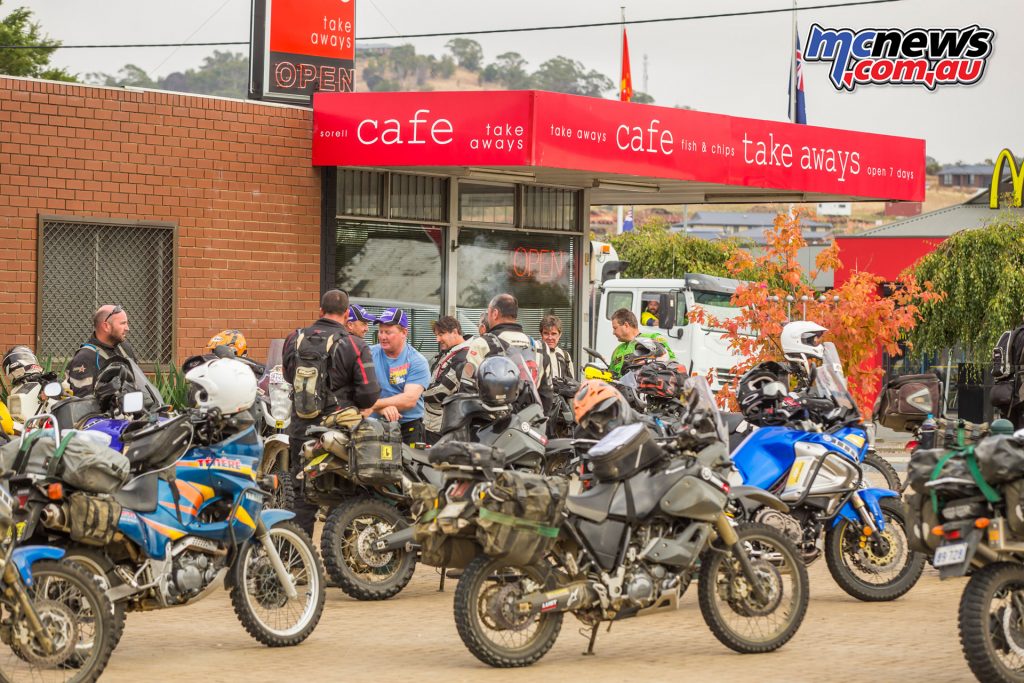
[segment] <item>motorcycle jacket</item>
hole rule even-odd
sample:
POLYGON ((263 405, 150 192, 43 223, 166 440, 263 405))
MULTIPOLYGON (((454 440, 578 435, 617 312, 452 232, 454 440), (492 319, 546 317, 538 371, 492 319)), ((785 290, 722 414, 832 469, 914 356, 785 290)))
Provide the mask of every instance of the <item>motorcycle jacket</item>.
POLYGON ((470 340, 466 340, 439 354, 431 376, 431 385, 423 392, 424 408, 424 427, 429 432, 439 434, 441 430, 442 417, 443 411, 442 404, 445 398, 459 390, 461 374, 468 355, 470 340))
POLYGON ((549 356, 544 351, 543 345, 527 335, 519 323, 499 323, 490 329, 488 333, 471 339, 469 345, 466 360, 461 377, 462 390, 475 394, 476 388, 476 372, 483 360, 492 355, 507 354, 510 348, 519 350, 533 373, 533 380, 542 405, 546 413, 550 408, 553 400, 552 375, 549 356))

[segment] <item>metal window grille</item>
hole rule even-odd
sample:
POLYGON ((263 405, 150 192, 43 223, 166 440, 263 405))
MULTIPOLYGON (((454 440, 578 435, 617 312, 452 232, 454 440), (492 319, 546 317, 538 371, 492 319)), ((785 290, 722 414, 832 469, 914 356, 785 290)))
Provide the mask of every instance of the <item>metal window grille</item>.
POLYGON ((337 188, 338 192, 337 203, 338 215, 345 215, 375 217, 380 217, 384 215, 382 201, 385 173, 380 171, 373 171, 344 169, 339 171, 337 188))
POLYGON ((391 186, 390 217, 394 219, 406 219, 439 222, 446 221, 448 216, 448 193, 447 180, 440 177, 391 173, 390 178, 391 186))
POLYGON ((92 333, 92 315, 103 304, 118 304, 128 312, 131 330, 128 339, 139 360, 144 363, 173 363, 174 336, 175 230, 172 224, 139 223, 41 216, 39 222, 39 280, 37 314, 37 355, 68 359, 92 333))
POLYGON ((578 229, 577 218, 578 193, 572 190, 541 187, 531 187, 527 186, 523 188, 524 198, 523 227, 529 227, 572 231, 578 229))

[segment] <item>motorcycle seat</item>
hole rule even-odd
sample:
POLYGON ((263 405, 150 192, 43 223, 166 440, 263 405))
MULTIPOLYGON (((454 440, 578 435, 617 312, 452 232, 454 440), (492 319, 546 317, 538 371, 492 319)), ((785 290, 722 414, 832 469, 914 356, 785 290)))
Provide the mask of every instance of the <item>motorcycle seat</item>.
POLYGON ((728 435, 729 447, 730 453, 734 453, 739 446, 756 427, 746 422, 743 414, 736 412, 720 412, 721 416, 728 435))
POLYGON ((159 472, 155 471, 138 476, 131 480, 123 487, 114 494, 114 498, 122 507, 136 512, 151 513, 157 510, 159 495, 159 472))
POLYGON ((618 487, 618 483, 597 483, 589 491, 576 495, 572 495, 567 498, 567 510, 571 513, 595 523, 601 523, 607 519, 612 499, 618 487))

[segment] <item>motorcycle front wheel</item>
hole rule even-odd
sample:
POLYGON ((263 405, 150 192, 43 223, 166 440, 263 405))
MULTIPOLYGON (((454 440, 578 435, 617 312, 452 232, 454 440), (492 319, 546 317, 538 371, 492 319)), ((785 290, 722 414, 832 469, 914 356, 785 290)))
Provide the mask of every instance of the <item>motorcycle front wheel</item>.
POLYGON ((971 576, 963 593, 959 609, 959 631, 962 648, 969 667, 979 681, 1007 683, 1024 683, 1024 567, 1017 563, 1001 562, 979 569, 971 576))
POLYGON ((543 657, 554 644, 559 634, 563 617, 562 613, 540 613, 533 615, 522 615, 515 609, 520 598, 542 587, 542 569, 537 566, 520 567, 511 565, 505 560, 479 554, 465 569, 458 583, 454 601, 454 614, 458 632, 465 645, 476 658, 492 667, 503 668, 522 667, 531 665, 543 657))
POLYGON ((90 683, 97 680, 105 669, 115 645, 110 601, 90 574, 74 564, 46 560, 32 565, 33 585, 24 588, 50 642, 48 649, 37 637, 20 605, 7 596, 2 599, 3 615, 0 625, 0 639, 9 649, 0 650, 0 679, 17 683, 21 681, 46 681, 74 683, 90 683))
POLYGON ((714 635, 722 644, 739 653, 748 654, 769 652, 780 648, 796 634, 806 613, 809 597, 808 578, 805 566, 792 542, 777 530, 762 524, 744 522, 735 527, 742 548, 748 557, 762 588, 763 596, 759 598, 734 553, 719 541, 702 556, 698 588, 699 605, 705 621, 714 635))
POLYGON ((290 598, 280 582, 271 558, 262 544, 254 537, 240 549, 230 570, 230 597, 237 616, 248 633, 259 642, 270 647, 292 646, 301 643, 312 633, 321 617, 325 603, 324 574, 320 559, 309 537, 293 522, 281 522, 269 529, 270 539, 297 593, 296 598, 290 598))
POLYGON ((837 584, 851 596, 864 601, 891 601, 905 594, 916 584, 924 568, 925 556, 910 549, 907 534, 903 508, 897 498, 883 498, 879 502, 885 521, 885 530, 875 539, 863 536, 862 526, 843 519, 825 534, 825 557, 830 572, 837 584))

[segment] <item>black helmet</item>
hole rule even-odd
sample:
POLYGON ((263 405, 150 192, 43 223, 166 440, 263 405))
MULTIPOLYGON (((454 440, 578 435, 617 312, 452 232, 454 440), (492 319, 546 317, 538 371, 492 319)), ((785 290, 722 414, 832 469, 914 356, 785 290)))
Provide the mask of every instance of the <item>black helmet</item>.
POLYGON ((34 353, 27 346, 18 345, 11 348, 4 356, 2 362, 3 375, 9 387, 24 381, 32 380, 34 376, 41 375, 43 371, 34 353))
POLYGON ((753 423, 766 423, 772 421, 776 406, 788 391, 784 380, 786 373, 785 368, 776 362, 767 362, 759 364, 741 376, 737 393, 737 400, 741 411, 745 418, 753 423))
POLYGON ((492 356, 485 359, 478 368, 477 375, 477 387, 480 398, 487 404, 493 406, 503 406, 511 404, 518 398, 520 391, 520 374, 518 366, 510 359, 504 356, 492 356))
POLYGON ((624 371, 637 368, 658 360, 664 360, 668 358, 666 347, 656 340, 649 337, 637 336, 633 341, 633 349, 623 360, 622 366, 624 371))

